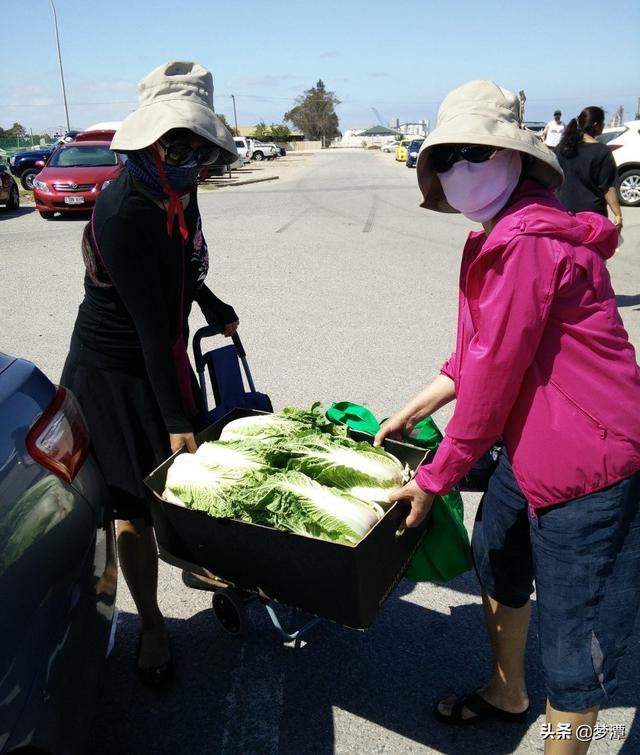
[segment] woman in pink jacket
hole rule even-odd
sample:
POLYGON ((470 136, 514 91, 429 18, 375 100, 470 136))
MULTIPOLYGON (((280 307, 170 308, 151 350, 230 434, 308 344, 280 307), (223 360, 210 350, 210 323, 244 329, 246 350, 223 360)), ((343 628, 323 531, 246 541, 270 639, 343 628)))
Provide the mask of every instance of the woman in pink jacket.
MULTIPOLYGON (((570 725, 573 736, 580 725, 594 726, 599 706, 616 690, 616 667, 624 652, 640 602, 640 369, 620 318, 606 265, 618 242, 614 224, 596 213, 568 213, 553 195, 563 176, 555 155, 520 125, 518 98, 489 81, 473 81, 449 93, 440 107, 437 127, 425 141, 418 162, 418 179, 426 208, 442 212, 460 212, 484 228, 470 234, 462 255, 456 349, 432 384, 383 425, 376 442, 408 432, 417 421, 455 399, 455 410, 438 453, 393 499, 408 499, 412 507, 406 526, 416 526, 429 512, 434 496, 448 492, 499 437, 506 446, 478 510, 472 542, 476 570, 481 584, 486 622, 494 657, 493 675, 487 684, 466 696, 441 701, 435 711, 439 721, 464 725, 487 717, 521 721, 530 709, 524 678, 524 653, 534 581, 536 586, 541 656, 548 694, 547 720, 555 733, 558 724, 570 725)), ((545 753, 583 753, 589 745, 574 737, 546 739, 545 753)))

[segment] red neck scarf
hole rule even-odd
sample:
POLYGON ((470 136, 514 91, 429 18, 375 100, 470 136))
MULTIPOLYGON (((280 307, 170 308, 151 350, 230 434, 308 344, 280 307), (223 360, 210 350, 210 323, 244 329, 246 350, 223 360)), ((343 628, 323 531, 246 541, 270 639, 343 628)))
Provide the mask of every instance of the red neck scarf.
POLYGON ((158 152, 155 148, 151 150, 162 186, 165 192, 168 196, 167 219, 167 232, 170 237, 173 232, 174 223, 177 215, 180 235, 185 243, 187 241, 189 234, 184 212, 181 196, 171 188, 166 177, 163 164, 158 152))

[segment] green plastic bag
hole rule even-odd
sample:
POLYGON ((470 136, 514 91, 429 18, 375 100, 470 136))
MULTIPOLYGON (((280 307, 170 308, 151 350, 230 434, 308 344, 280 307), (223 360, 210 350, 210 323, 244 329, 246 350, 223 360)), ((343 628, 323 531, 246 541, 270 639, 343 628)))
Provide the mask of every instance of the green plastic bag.
MULTIPOLYGON (((410 563, 405 576, 414 582, 446 582, 472 568, 470 544, 464 521, 463 501, 458 491, 454 490, 444 496, 435 498, 431 513, 431 523, 428 531, 410 563)), ((374 435, 380 428, 380 423, 366 407, 350 402, 334 402, 326 412, 327 419, 337 424, 344 424, 352 429, 374 435)), ((427 449, 436 449, 442 439, 442 435, 430 416, 417 423, 412 433, 404 438, 405 442, 427 449)))

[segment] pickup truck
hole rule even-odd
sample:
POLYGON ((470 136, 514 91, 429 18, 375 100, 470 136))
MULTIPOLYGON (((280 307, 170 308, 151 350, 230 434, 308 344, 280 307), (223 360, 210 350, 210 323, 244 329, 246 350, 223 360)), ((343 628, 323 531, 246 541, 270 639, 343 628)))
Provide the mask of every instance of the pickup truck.
POLYGON ((35 165, 37 161, 46 161, 56 148, 62 144, 73 140, 79 132, 77 131, 69 131, 62 137, 49 147, 40 149, 21 152, 15 154, 9 158, 9 167, 11 172, 15 178, 20 179, 23 188, 30 191, 33 187, 33 179, 40 172, 41 168, 35 165))
POLYGON ((255 139, 250 139, 249 141, 252 152, 252 159, 259 161, 264 160, 262 159, 272 160, 280 155, 280 149, 273 143, 265 143, 255 139))

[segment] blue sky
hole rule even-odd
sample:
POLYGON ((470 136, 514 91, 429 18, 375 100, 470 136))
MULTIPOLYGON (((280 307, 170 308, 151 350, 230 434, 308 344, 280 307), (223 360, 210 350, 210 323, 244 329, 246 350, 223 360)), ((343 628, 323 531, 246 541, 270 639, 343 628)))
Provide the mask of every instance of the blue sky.
MULTIPOLYGON (((385 121, 427 118, 434 124, 438 104, 449 90, 471 78, 491 78, 513 91, 526 90, 526 119, 547 121, 557 106, 567 119, 591 103, 603 106, 609 114, 623 104, 626 120, 634 117, 640 90, 637 41, 640 28, 640 2, 633 0, 565 2, 496 0, 369 2, 324 0, 313 7, 309 3, 199 0, 111 0, 105 4, 81 0, 55 0, 71 124, 79 129, 101 120, 119 120, 135 107, 137 81, 162 62, 172 59, 194 59, 209 68, 214 75, 216 109, 232 120, 231 94, 235 94, 239 125, 279 122, 296 97, 320 78, 343 102, 337 109, 341 129, 375 125, 374 107, 385 121)), ((29 5, 3 0, 1 11, 4 67, 0 81, 0 126, 6 128, 16 121, 35 131, 56 129, 65 124, 50 0, 29 0, 29 5)))

